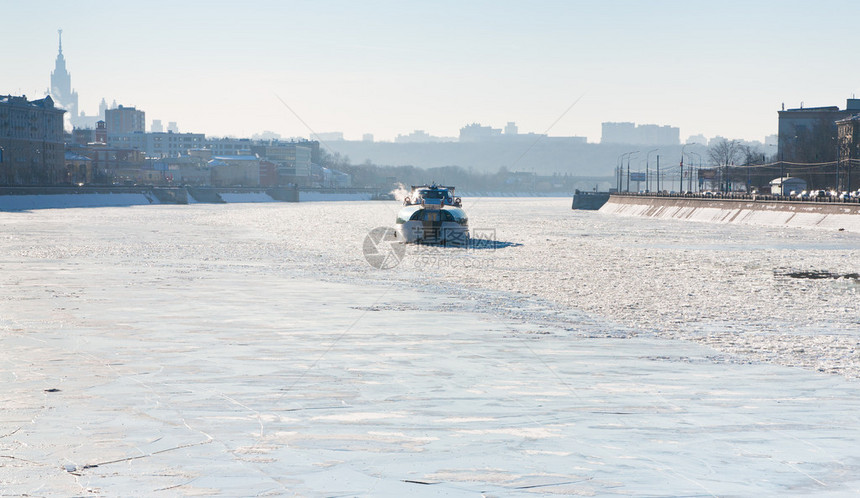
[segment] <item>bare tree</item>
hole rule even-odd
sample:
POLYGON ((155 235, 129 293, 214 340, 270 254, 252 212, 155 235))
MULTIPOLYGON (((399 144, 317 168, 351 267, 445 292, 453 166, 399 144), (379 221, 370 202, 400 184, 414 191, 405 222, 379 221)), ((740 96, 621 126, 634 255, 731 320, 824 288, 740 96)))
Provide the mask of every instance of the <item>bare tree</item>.
POLYGON ((717 166, 727 166, 735 163, 742 155, 742 144, 736 140, 721 139, 720 141, 710 146, 707 153, 711 161, 717 166))
POLYGON ((743 144, 740 147, 742 159, 742 164, 747 165, 755 165, 764 164, 766 161, 765 154, 758 150, 758 148, 743 144))
POLYGON ((708 151, 708 155, 710 159, 717 167, 721 174, 720 182, 723 190, 727 192, 731 190, 730 185, 730 177, 729 166, 734 164, 742 155, 742 145, 739 141, 735 140, 720 139, 719 141, 709 147, 708 151))

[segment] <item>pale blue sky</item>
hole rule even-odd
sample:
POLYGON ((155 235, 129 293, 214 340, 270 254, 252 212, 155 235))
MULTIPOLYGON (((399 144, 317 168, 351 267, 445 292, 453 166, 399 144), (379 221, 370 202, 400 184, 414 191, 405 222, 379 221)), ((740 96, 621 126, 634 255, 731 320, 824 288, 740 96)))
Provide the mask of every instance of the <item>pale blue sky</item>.
POLYGON ((342 131, 349 140, 370 132, 383 141, 419 128, 437 136, 457 136, 461 127, 474 121, 500 128, 508 121, 516 121, 521 132, 543 132, 580 96, 582 100, 548 132, 554 136, 580 135, 599 142, 601 121, 629 121, 681 127, 682 140, 692 134, 761 140, 775 132, 779 107, 843 105, 860 87, 856 44, 852 39, 860 13, 860 1, 711 1, 470 2, 344 1, 114 1, 4 1, 0 13, 0 93, 43 97, 57 52, 57 28, 63 28, 63 50, 82 111, 94 114, 102 97, 144 110, 148 120, 177 121, 180 130, 217 135, 248 136, 267 129, 287 137, 311 134, 278 99, 278 95, 316 132, 342 131))

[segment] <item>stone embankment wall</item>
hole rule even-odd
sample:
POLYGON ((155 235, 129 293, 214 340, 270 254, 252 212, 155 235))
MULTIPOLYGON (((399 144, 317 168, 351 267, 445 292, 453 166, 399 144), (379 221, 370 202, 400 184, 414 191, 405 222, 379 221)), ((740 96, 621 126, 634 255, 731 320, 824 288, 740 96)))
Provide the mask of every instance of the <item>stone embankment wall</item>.
POLYGON ((691 198, 625 195, 617 195, 613 194, 605 205, 600 209, 601 213, 620 215, 717 223, 734 223, 755 225, 782 226, 843 230, 860 233, 860 204, 853 204, 833 202, 798 202, 792 201, 715 199, 711 198, 691 198))
POLYGON ((294 187, 272 188, 191 187, 101 186, 60 186, 56 187, 0 187, 0 211, 18 211, 34 209, 77 207, 107 207, 158 204, 203 204, 279 202, 338 201, 351 201, 370 200, 378 192, 373 189, 340 189, 306 188, 298 189, 294 187))

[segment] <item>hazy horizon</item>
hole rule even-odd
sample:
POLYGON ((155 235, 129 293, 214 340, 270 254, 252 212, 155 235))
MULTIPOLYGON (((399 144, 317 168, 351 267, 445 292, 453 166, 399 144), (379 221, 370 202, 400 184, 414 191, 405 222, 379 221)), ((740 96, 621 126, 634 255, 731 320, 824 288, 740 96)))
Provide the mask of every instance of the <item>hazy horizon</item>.
POLYGON ((147 130, 154 119, 177 122, 180 132, 246 137, 269 130, 284 137, 307 137, 313 133, 343 132, 346 140, 360 140, 366 132, 383 142, 419 129, 435 136, 457 136, 461 127, 474 122, 498 128, 515 121, 521 133, 547 133, 551 136, 582 136, 599 143, 602 121, 679 126, 681 141, 694 134, 762 141, 777 130, 777 110, 785 107, 839 105, 856 92, 860 69, 850 63, 849 45, 837 43, 835 33, 849 32, 860 5, 845 1, 760 3, 722 2, 543 2, 500 6, 491 2, 433 3, 378 2, 370 6, 341 1, 286 3, 276 1, 184 3, 157 1, 142 4, 40 1, 7 5, 0 43, 9 48, 0 80, 0 93, 40 98, 47 92, 57 53, 57 29, 63 29, 63 51, 82 112, 96 115, 101 98, 146 111, 147 130))

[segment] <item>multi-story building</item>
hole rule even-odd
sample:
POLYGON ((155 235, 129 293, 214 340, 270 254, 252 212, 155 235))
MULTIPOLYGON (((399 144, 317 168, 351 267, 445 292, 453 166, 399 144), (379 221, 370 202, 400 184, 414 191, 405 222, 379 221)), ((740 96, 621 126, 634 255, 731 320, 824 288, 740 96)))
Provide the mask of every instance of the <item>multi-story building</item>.
POLYGON ((461 142, 472 142, 493 140, 501 137, 502 130, 493 128, 489 126, 483 126, 477 123, 472 123, 460 129, 459 140, 461 142))
POLYGON ((778 133, 777 158, 786 162, 809 163, 815 163, 835 161, 837 153, 837 121, 848 118, 860 112, 860 99, 847 99, 846 110, 840 110, 837 106, 815 107, 803 107, 791 109, 783 109, 778 112, 778 133))
POLYGON ((63 110, 55 107, 52 98, 48 96, 41 100, 30 101, 24 96, 19 97, 9 95, 0 97, 0 185, 46 185, 62 183, 66 177, 63 172, 64 160, 63 110))
POLYGON ((840 120, 836 122, 838 133, 839 152, 838 157, 838 171, 839 178, 837 189, 844 191, 854 191, 860 187, 860 151, 860 113, 848 118, 840 120))
POLYGON ((189 150, 201 148, 206 141, 204 134, 163 132, 159 133, 134 132, 121 134, 109 133, 109 145, 121 148, 143 150, 147 157, 154 158, 176 157, 182 155, 187 155, 189 150))
POLYGON ((623 144, 656 146, 677 145, 680 143, 680 129, 676 127, 649 124, 637 125, 631 122, 603 122, 602 127, 601 144, 623 144))
POLYGON ((147 155, 151 157, 176 157, 182 155, 187 155, 189 150, 201 148, 205 142, 205 135, 201 133, 178 133, 168 132, 166 133, 147 133, 146 148, 147 155))
POLYGON ((80 111, 79 107, 78 94, 72 89, 71 82, 71 76, 66 67, 66 61, 62 51, 62 30, 58 30, 59 38, 59 48, 54 70, 51 74, 50 79, 50 87, 47 92, 53 99, 56 105, 68 111, 69 121, 73 128, 91 128, 95 126, 96 122, 104 116, 103 111, 106 106, 103 98, 99 114, 89 116, 80 111))
POLYGON ((109 142, 111 135, 117 135, 128 134, 138 132, 145 132, 145 112, 138 110, 133 107, 125 107, 121 104, 117 108, 105 110, 105 120, 107 132, 109 136, 109 142))
POLYGON ((68 110, 71 118, 77 117, 78 113, 78 94, 71 88, 71 76, 66 67, 66 62, 62 50, 62 30, 58 30, 59 38, 59 49, 55 64, 55 68, 50 77, 51 86, 49 91, 58 106, 68 110))
POLYGON ((249 139, 240 139, 228 137, 222 138, 208 138, 204 146, 211 151, 213 156, 225 156, 245 154, 250 153, 253 142, 249 139))

